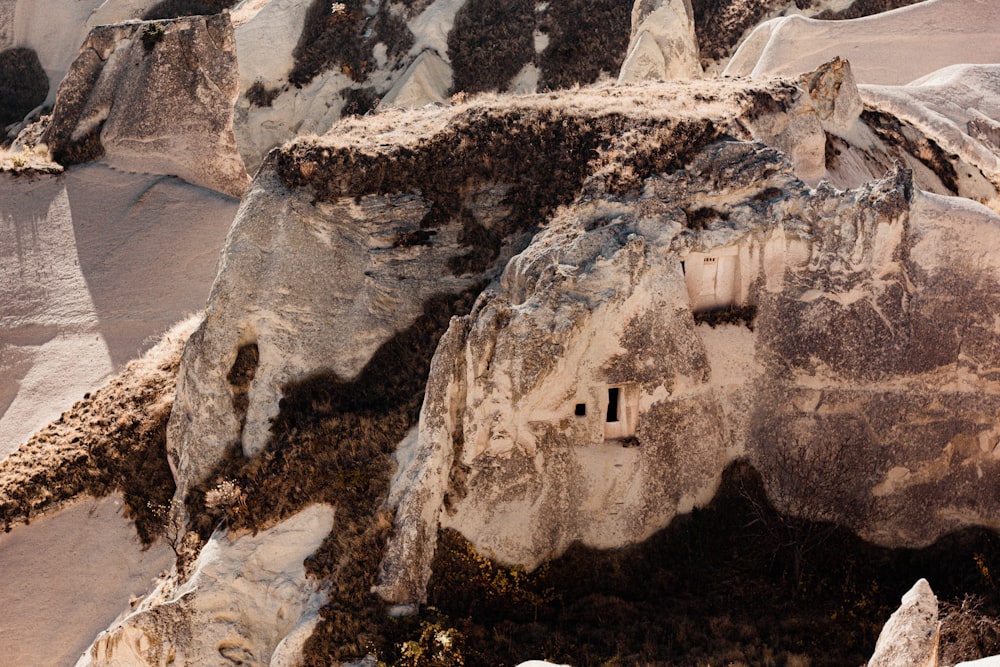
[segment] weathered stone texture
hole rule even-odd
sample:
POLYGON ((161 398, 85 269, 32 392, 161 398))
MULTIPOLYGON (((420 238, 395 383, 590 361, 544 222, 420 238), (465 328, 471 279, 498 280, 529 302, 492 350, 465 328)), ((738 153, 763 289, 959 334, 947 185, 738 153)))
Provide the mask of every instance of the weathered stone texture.
POLYGON ((58 161, 71 164, 101 157, 112 166, 128 171, 176 175, 191 183, 241 197, 249 181, 238 153, 233 129, 233 106, 239 91, 234 32, 227 12, 213 16, 188 17, 171 21, 131 22, 95 28, 86 40, 76 61, 60 86, 50 126, 43 138, 58 161))

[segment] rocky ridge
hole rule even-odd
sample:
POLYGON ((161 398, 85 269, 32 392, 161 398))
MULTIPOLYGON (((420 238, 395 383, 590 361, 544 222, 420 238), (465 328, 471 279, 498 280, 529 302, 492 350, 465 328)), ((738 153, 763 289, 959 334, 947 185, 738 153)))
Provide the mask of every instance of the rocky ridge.
MULTIPOLYGON (((567 45, 582 28, 559 6, 497 8, 489 2, 411 4, 295 3, 239 2, 228 15, 128 23, 95 30, 60 91, 47 137, 56 154, 96 155, 126 169, 170 173, 233 195, 247 187, 244 166, 262 164, 236 215, 202 325, 186 345, 168 429, 168 458, 178 487, 170 529, 200 556, 191 571, 182 566, 88 651, 87 664, 153 664, 166 655, 195 663, 208 655, 259 665, 356 656, 382 604, 365 594, 370 583, 397 612, 416 612, 425 598, 442 529, 509 564, 531 570, 579 543, 606 549, 642 541, 713 497, 729 464, 752 464, 777 509, 795 518, 837 522, 883 545, 923 545, 961 526, 994 526, 996 461, 995 312, 997 169, 992 106, 999 90, 990 66, 944 69, 904 86, 857 84, 851 66, 839 58, 794 78, 635 85, 638 80, 699 75, 699 20, 706 3, 636 2, 629 36, 605 66, 588 67, 567 45), (289 574, 276 601, 249 587, 244 617, 221 618, 216 603, 239 587, 242 530, 283 530, 320 506, 336 505, 279 569, 289 574), (527 92, 613 76, 631 84, 516 97, 448 98, 470 88, 480 41, 471 26, 482 22, 510 38, 489 87, 527 92), (193 132, 144 156, 131 142, 149 138, 148 124, 113 115, 128 106, 148 109, 152 125, 171 107, 192 118, 193 132), (326 130, 344 110, 363 111, 376 101, 427 108, 346 120, 325 137, 300 139, 262 158, 272 144, 307 129, 326 130), (201 108, 183 96, 181 60, 194 78, 222 76, 201 108), (295 44, 290 61, 249 56, 268 38, 295 44), (328 599, 304 582, 298 563, 313 551, 308 571, 333 583, 328 599), (159 80, 171 94, 159 101, 142 90, 159 80), (396 475, 390 479, 388 455, 398 443, 396 475), (335 63, 322 55, 331 43, 342 47, 335 63), (234 489, 236 501, 218 504, 221 489, 234 489), (209 536, 221 520, 230 530, 209 536)), ((601 6, 589 18, 615 15, 618 8, 601 6)))

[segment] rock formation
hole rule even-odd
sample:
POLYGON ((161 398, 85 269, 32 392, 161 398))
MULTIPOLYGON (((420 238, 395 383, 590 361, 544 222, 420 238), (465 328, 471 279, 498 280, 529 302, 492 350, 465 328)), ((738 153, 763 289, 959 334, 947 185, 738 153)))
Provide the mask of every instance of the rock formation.
POLYGON ((690 0, 668 0, 651 4, 637 0, 632 13, 632 31, 628 52, 618 77, 619 83, 631 83, 648 80, 676 80, 696 77, 701 74, 697 43, 695 38, 693 13, 690 0))
POLYGON ((403 481, 394 547, 386 561, 384 594, 399 603, 423 588, 437 524, 456 529, 488 554, 531 568, 577 541, 603 548, 640 540, 713 495, 724 463, 746 455, 763 474, 770 495, 781 511, 846 524, 884 545, 923 545, 962 525, 990 525, 991 506, 978 479, 1000 475, 994 444, 998 391, 989 370, 997 360, 992 347, 996 263, 984 249, 997 242, 996 215, 978 205, 962 205, 915 192, 905 170, 853 192, 805 188, 777 153, 754 144, 724 143, 708 149, 675 174, 647 180, 641 199, 589 198, 561 212, 525 251, 510 261, 497 289, 482 296, 471 316, 455 321, 439 347, 423 409, 414 467, 403 481), (938 509, 933 516, 913 509, 929 503, 938 509), (947 263, 946 256, 963 256, 962 268, 947 263))
MULTIPOLYGON (((170 175, 241 199, 200 326, 185 347, 167 430, 167 455, 177 488, 170 523, 152 526, 152 504, 141 525, 164 533, 181 557, 176 568, 96 640, 79 664, 297 664, 307 651, 354 659, 376 617, 419 611, 443 535, 468 540, 473 565, 494 557, 522 574, 580 544, 605 550, 640 543, 712 499, 728 466, 754 472, 781 516, 839 525, 883 546, 922 546, 963 527, 1000 528, 995 487, 1000 478, 1000 296, 1000 120, 998 66, 958 60, 995 60, 996 15, 983 0, 930 0, 874 18, 831 24, 786 14, 849 15, 910 2, 652 0, 537 3, 525 0, 316 1, 246 0, 217 15, 137 22, 153 0, 76 1, 52 23, 73 42, 39 49, 38 4, 0 0, 0 47, 34 48, 54 85, 87 29, 91 29, 59 91, 43 140, 67 166, 99 157, 107 164, 71 168, 63 177, 10 188, 31 210, 2 213, 19 255, 0 258, 16 318, 43 303, 22 277, 39 265, 35 226, 58 217, 62 231, 85 239, 88 225, 63 214, 82 175, 124 171, 170 175), (726 72, 751 78, 701 78, 722 66, 734 44, 758 19, 780 15, 748 36, 726 72), (216 502, 224 484, 238 499, 221 510, 216 502), (13 39, 27 21, 34 27, 27 43, 13 39), (934 57, 912 57, 931 43, 934 57)), ((927 582, 919 582, 885 631, 871 664, 936 664, 936 616, 927 582)), ((91 339, 101 273, 85 265, 41 282, 56 311, 91 339)), ((21 374, 29 351, 60 325, 27 319, 0 360, 21 374)), ((64 245, 50 265, 72 266, 77 245, 64 245)), ((155 197, 136 185, 117 195, 140 203, 155 197)), ((67 451, 84 461, 91 445, 77 439, 67 451)), ((24 424, 24 398, 3 418, 24 424)), ((132 175, 148 189, 166 179, 132 175)), ((82 486, 60 485, 60 501, 82 486)))
POLYGON ((342 131, 317 142, 304 141, 271 158, 262 168, 237 215, 209 301, 205 322, 186 349, 177 403, 169 424, 173 461, 181 487, 202 480, 230 444, 241 442, 246 456, 261 451, 269 438, 269 421, 277 414, 284 384, 325 369, 348 381, 356 376, 379 347, 414 321, 430 297, 458 293, 493 278, 557 204, 568 203, 589 171, 600 167, 596 150, 610 150, 616 140, 623 154, 603 166, 619 187, 639 187, 630 162, 643 170, 680 167, 680 155, 719 135, 739 115, 753 111, 753 99, 742 85, 707 85, 677 89, 679 102, 669 102, 664 91, 609 90, 572 96, 573 103, 551 104, 542 96, 494 107, 461 107, 436 113, 384 115, 367 123, 342 126, 342 131), (248 345, 258 350, 249 388, 236 389, 226 377, 248 345), (718 126, 686 105, 698 94, 719 96, 718 126), (677 142, 676 153, 658 156, 652 143, 642 137, 647 131, 677 142), (642 100, 664 107, 631 119, 619 111, 642 100))
POLYGON ((323 597, 315 581, 307 581, 302 560, 314 552, 333 525, 334 509, 326 506, 313 506, 257 535, 216 534, 202 549, 186 580, 168 576, 135 608, 100 635, 76 665, 80 667, 145 666, 203 664, 209 660, 240 664, 268 665, 285 653, 300 653, 323 597))
POLYGON ((58 161, 72 163, 87 161, 102 156, 111 166, 128 171, 177 175, 188 182, 239 197, 249 182, 233 136, 233 107, 238 91, 237 65, 234 34, 228 13, 207 17, 192 17, 166 22, 137 22, 94 28, 60 88, 50 125, 43 138, 58 161))
POLYGON ((996 38, 1000 31, 1000 18, 991 4, 984 0, 927 0, 875 16, 845 21, 824 21, 796 16, 785 16, 761 23, 745 40, 724 69, 724 74, 731 76, 791 76, 813 69, 837 56, 849 58, 859 82, 886 85, 902 85, 943 67, 957 63, 988 64, 1000 61, 1000 45, 996 38))
POLYGON ((926 580, 922 579, 901 599, 901 605, 885 625, 879 637, 874 654, 868 663, 868 667, 900 667, 904 665, 911 665, 915 667, 937 667, 940 636, 938 618, 938 601, 926 580))

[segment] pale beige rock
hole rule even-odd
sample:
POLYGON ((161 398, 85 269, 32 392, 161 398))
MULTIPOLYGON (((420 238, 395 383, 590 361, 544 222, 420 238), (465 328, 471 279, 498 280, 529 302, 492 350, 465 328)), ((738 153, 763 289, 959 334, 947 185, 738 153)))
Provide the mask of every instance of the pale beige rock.
POLYGON ((43 138, 58 160, 62 156, 75 160, 93 158, 97 146, 102 147, 105 160, 113 167, 132 172, 176 175, 189 182, 234 196, 243 195, 249 180, 237 151, 233 128, 233 105, 239 92, 234 32, 227 12, 211 17, 198 16, 159 22, 134 22, 94 28, 60 88, 49 128, 43 138))
MULTIPOLYGON (((797 175, 813 187, 828 176, 827 152, 828 134, 854 136, 858 133, 859 118, 863 105, 848 62, 836 58, 813 71, 802 75, 799 80, 804 94, 797 94, 796 102, 791 108, 763 114, 754 121, 752 128, 755 137, 785 153, 793 163, 797 175)), ((856 187, 880 174, 865 173, 864 177, 843 185, 856 187)))
POLYGON ((886 546, 924 545, 959 525, 996 525, 984 507, 983 480, 1000 476, 1000 463, 992 451, 1000 389, 988 371, 997 360, 994 317, 1000 263, 989 251, 1000 239, 1000 219, 978 203, 919 194, 904 170, 854 191, 806 188, 776 151, 734 142, 709 148, 679 173, 650 179, 639 201, 588 199, 562 211, 525 251, 511 260, 497 289, 481 297, 471 316, 453 321, 436 354, 411 462, 397 484, 397 534, 383 563, 381 595, 397 604, 422 600, 438 526, 453 528, 499 560, 532 568, 578 541, 601 549, 636 542, 713 496, 724 465, 745 456, 760 470, 774 505, 790 514, 841 523, 886 546), (957 427, 946 433, 918 426, 922 397, 933 397, 957 427), (752 307, 753 331, 741 323, 699 324, 699 311, 752 307), (886 493, 875 492, 893 466, 911 470, 886 493), (958 312, 967 313, 969 330, 940 325, 958 312), (955 335, 964 339, 962 360, 957 356, 955 335), (965 304, 952 311, 954 294, 962 294, 965 304), (875 452, 892 453, 880 466, 875 452), (933 516, 915 508, 935 506, 933 516))
POLYGON ((261 6, 252 8, 243 6, 251 3, 243 3, 234 10, 235 37, 239 64, 241 94, 258 80, 268 89, 286 84, 288 74, 294 65, 293 52, 301 34, 308 4, 297 0, 268 0, 261 6))
POLYGON ((320 546, 334 524, 334 509, 325 505, 313 505, 259 534, 231 535, 219 530, 202 549, 189 577, 181 582, 175 573, 160 581, 156 589, 102 633, 76 664, 80 667, 111 667, 125 664, 135 667, 169 664, 216 664, 220 657, 237 664, 294 665, 281 643, 288 639, 299 648, 325 597, 316 581, 308 579, 302 562, 320 546), (272 664, 275 653, 280 660, 272 664))
POLYGON ((383 98, 379 106, 410 108, 424 106, 428 104, 447 104, 449 90, 452 85, 452 74, 450 66, 435 52, 428 50, 420 54, 409 66, 404 74, 393 85, 383 98))
POLYGON ((626 58, 621 68, 618 79, 619 83, 632 83, 649 80, 672 80, 698 77, 702 74, 694 28, 693 12, 690 0, 660 0, 651 7, 647 0, 636 0, 632 13, 632 34, 626 58))
POLYGON ((223 253, 219 274, 209 297, 205 321, 185 349, 176 402, 167 429, 179 491, 205 476, 228 445, 240 441, 247 456, 260 452, 268 441, 270 421, 276 414, 285 383, 324 368, 347 380, 355 377, 380 345, 411 324, 422 311, 424 300, 437 293, 462 290, 472 284, 475 276, 454 276, 446 267, 449 259, 464 252, 458 243, 459 223, 437 231, 434 246, 393 246, 396 235, 416 230, 430 207, 417 193, 395 197, 373 196, 314 204, 308 191, 288 191, 276 176, 273 163, 264 167, 241 205, 223 253), (249 393, 245 423, 233 408, 233 389, 226 379, 241 345, 256 343, 260 359, 249 393))
POLYGON ((901 605, 884 626, 879 636, 873 656, 868 663, 868 667, 937 667, 940 636, 938 618, 938 602, 926 579, 920 579, 902 598, 901 605))
POLYGON ((943 67, 963 63, 984 64, 1000 62, 1000 16, 991 0, 926 0, 906 7, 868 17, 842 21, 824 21, 795 16, 780 17, 758 25, 735 53, 723 72, 727 76, 792 76, 813 69, 837 56, 850 59, 859 84, 903 85, 943 67))

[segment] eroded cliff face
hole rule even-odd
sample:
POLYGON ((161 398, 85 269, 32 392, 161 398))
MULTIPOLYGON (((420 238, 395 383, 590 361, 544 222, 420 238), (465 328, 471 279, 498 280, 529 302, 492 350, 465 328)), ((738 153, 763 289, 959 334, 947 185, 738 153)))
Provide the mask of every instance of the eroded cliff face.
POLYGON ((249 182, 233 135, 233 106, 239 91, 234 31, 227 12, 209 17, 197 16, 169 21, 131 22, 93 28, 59 89, 51 123, 42 138, 57 161, 68 165, 101 157, 111 166, 127 171, 176 175, 191 183, 239 198, 249 182))
POLYGON ((207 664, 282 665, 301 654, 302 644, 309 635, 324 597, 316 581, 307 579, 302 561, 316 550, 333 525, 334 508, 317 504, 256 535, 218 533, 204 546, 184 581, 175 576, 161 578, 153 592, 101 634, 78 661, 78 667, 108 667, 119 665, 207 664))
POLYGON ((397 534, 383 563, 380 593, 398 604, 422 600, 439 526, 455 528, 478 546, 506 561, 532 567, 578 541, 603 548, 639 541, 712 496, 726 463, 745 456, 760 470, 779 510, 813 519, 838 521, 886 545, 919 545, 962 525, 992 525, 989 477, 996 475, 992 337, 996 262, 985 252, 995 241, 997 219, 977 203, 921 193, 905 167, 850 191, 802 181, 831 174, 823 155, 834 137, 863 144, 870 160, 863 168, 833 172, 856 179, 893 156, 867 124, 848 64, 837 60, 795 81, 680 83, 484 101, 439 111, 397 112, 341 124, 339 133, 290 145, 265 162, 236 219, 203 324, 186 348, 167 440, 180 498, 210 477, 234 444, 251 458, 272 445, 270 428, 291 385, 320 372, 353 383, 375 353, 416 322, 428 303, 488 287, 468 317, 453 321, 433 361, 415 446, 393 489, 397 534), (765 144, 794 147, 805 136, 818 144, 787 156, 765 144))
POLYGON ((691 84, 664 89, 582 91, 558 103, 542 96, 468 106, 445 111, 386 114, 367 121, 342 124, 339 134, 300 142, 272 155, 244 200, 229 237, 204 322, 185 350, 178 393, 169 428, 171 457, 181 491, 203 480, 231 444, 240 443, 246 456, 260 452, 269 440, 269 421, 277 415, 285 384, 319 371, 330 371, 345 381, 353 380, 378 348, 412 324, 432 297, 454 295, 494 279, 512 255, 522 250, 559 205, 570 203, 593 172, 601 174, 591 184, 625 194, 637 192, 647 174, 679 169, 695 151, 730 131, 747 134, 739 118, 753 125, 758 96, 783 95, 784 84, 691 84), (242 352, 252 368, 236 371, 242 352))
POLYGON ((991 491, 1000 472, 997 442, 996 326, 998 261, 987 251, 1000 240, 1000 220, 985 207, 914 192, 909 171, 899 170, 858 190, 808 189, 780 154, 757 143, 726 142, 709 147, 680 171, 647 179, 641 198, 585 197, 560 212, 524 252, 512 259, 495 289, 483 294, 470 316, 455 320, 437 351, 412 466, 398 483, 397 537, 384 563, 382 595, 399 603, 419 599, 429 572, 437 525, 456 529, 498 559, 532 568, 576 542, 606 548, 641 540, 713 495, 725 464, 743 456, 762 472, 768 493, 781 512, 843 524, 886 546, 920 546, 964 525, 995 525, 996 500, 991 491))

